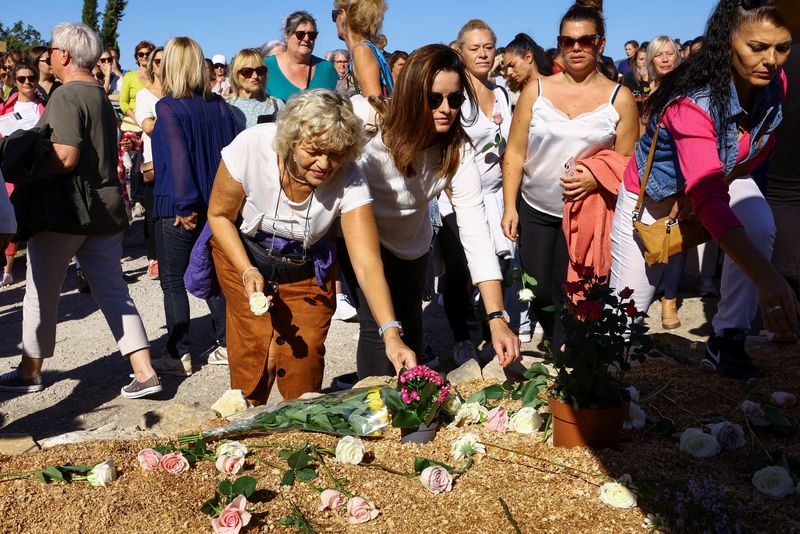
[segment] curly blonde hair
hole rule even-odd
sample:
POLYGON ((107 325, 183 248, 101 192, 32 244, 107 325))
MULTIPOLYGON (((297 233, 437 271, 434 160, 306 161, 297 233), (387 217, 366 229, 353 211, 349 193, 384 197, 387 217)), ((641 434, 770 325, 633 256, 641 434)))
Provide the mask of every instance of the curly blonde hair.
POLYGON ((277 123, 277 132, 274 140, 273 147, 278 155, 288 159, 295 143, 306 142, 324 152, 336 153, 341 159, 341 163, 351 162, 358 158, 367 140, 362 121, 355 115, 350 101, 327 89, 314 89, 297 94, 289 98, 285 109, 278 114, 277 123))
POLYGON ((344 11, 347 17, 346 25, 352 32, 363 35, 369 38, 375 37, 381 30, 384 14, 388 7, 384 0, 335 0, 335 7, 344 11))

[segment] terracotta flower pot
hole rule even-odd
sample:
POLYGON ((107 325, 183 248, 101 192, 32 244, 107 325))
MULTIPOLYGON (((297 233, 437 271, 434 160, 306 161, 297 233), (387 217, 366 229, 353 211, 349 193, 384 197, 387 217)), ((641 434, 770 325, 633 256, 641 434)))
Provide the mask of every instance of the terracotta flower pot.
POLYGON ((570 405, 549 396, 548 403, 553 419, 552 423, 554 446, 567 448, 587 446, 597 449, 608 448, 617 449, 619 446, 622 428, 628 412, 628 405, 605 409, 582 409, 576 410, 570 405))
POLYGON ((421 425, 416 428, 401 428, 401 444, 410 443, 424 444, 433 441, 439 422, 435 420, 429 425, 421 425))

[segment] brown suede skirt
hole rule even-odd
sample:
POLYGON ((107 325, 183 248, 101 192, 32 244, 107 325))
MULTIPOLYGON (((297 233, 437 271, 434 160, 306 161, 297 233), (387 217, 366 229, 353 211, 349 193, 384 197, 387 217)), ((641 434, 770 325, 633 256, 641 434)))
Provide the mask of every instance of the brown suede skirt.
MULTIPOLYGON (((240 389, 251 404, 265 404, 274 382, 284 399, 294 399, 307 392, 312 392, 321 390, 324 367, 325 341, 335 307, 334 278, 333 269, 322 287, 318 286, 313 272, 306 278, 289 277, 291 281, 276 280, 279 288, 274 296, 272 312, 258 317, 252 312, 243 288, 241 272, 236 271, 212 237, 212 253, 217 277, 226 299, 226 329, 228 356, 232 389, 240 389)), ((264 294, 270 294, 268 285, 264 294)))

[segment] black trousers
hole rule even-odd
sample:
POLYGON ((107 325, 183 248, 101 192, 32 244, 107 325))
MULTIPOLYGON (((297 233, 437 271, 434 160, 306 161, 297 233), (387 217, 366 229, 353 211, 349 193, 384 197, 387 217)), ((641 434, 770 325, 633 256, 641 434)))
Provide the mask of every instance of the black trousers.
POLYGON ((464 248, 460 240, 455 213, 443 217, 443 225, 439 233, 439 241, 445 266, 444 303, 445 313, 456 343, 470 339, 469 327, 467 322, 472 309, 470 294, 468 290, 469 276, 464 248))
MULTIPOLYGON (((403 341, 417 354, 421 353, 423 346, 422 301, 426 280, 428 253, 414 260, 402 260, 381 246, 381 255, 386 279, 397 319, 402 323, 404 331, 403 341)), ((360 331, 357 352, 357 368, 359 380, 369 376, 391 376, 395 374, 394 365, 387 359, 384 342, 378 334, 378 325, 372 315, 362 289, 357 280, 343 239, 338 239, 338 256, 342 272, 350 288, 358 314, 360 331)))
POLYGON ((537 211, 520 198, 519 207, 520 260, 523 271, 537 281, 537 285, 531 288, 535 296, 531 304, 531 310, 535 315, 537 321, 541 324, 546 336, 552 338, 552 346, 560 347, 563 342, 563 330, 556 319, 556 312, 544 309, 553 306, 558 310, 564 301, 562 287, 565 281, 569 258, 567 246, 562 227, 562 219, 537 211))

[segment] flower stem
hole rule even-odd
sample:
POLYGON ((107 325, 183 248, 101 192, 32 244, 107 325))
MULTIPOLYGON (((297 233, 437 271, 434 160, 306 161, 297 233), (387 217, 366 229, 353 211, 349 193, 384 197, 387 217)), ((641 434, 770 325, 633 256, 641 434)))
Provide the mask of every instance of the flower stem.
POLYGON ((340 480, 330 469, 325 462, 323 456, 320 451, 324 449, 319 449, 312 445, 311 451, 314 455, 325 473, 331 480, 339 491, 349 498, 354 496, 346 490, 342 484, 340 480))
POLYGON ((642 399, 641 399, 639 404, 642 404, 652 399, 657 397, 672 384, 672 378, 663 385, 657 390, 653 393, 642 399))
POLYGON ((551 423, 552 425, 553 416, 554 415, 550 414, 550 417, 548 417, 543 433, 543 437, 540 443, 545 444, 549 436, 551 423))
MULTIPOLYGON (((306 480, 302 480, 305 484, 315 491, 318 495, 322 493, 324 491, 316 486, 310 481, 306 480)), ((348 495, 348 499, 352 497, 352 495, 348 495)))
POLYGON ((376 469, 381 469, 392 474, 403 476, 407 478, 416 478, 418 474, 414 473, 402 472, 391 468, 382 464, 373 462, 369 464, 360 464, 364 466, 364 467, 376 469))
POLYGON ((255 448, 276 448, 281 449, 287 447, 284 445, 274 444, 270 444, 266 443, 264 444, 249 444, 247 445, 248 449, 255 448))
POLYGON ((518 524, 513 517, 507 504, 502 497, 498 499, 502 507, 504 514, 514 530, 515 534, 522 534, 518 524))
POLYGON ((523 452, 508 448, 498 445, 484 442, 484 445, 530 458, 536 460, 544 462, 551 465, 572 470, 578 473, 594 478, 598 478, 608 480, 614 480, 606 475, 595 473, 591 473, 565 464, 546 459, 523 452))
POLYGON ((774 464, 774 460, 771 454, 767 450, 756 436, 748 417, 745 417, 745 425, 747 428, 751 438, 751 442, 754 449, 757 445, 767 457, 770 461, 770 463, 774 464))
POLYGON ((283 468, 274 464, 258 455, 254 453, 251 454, 252 458, 280 471, 281 471, 285 470, 283 468))

